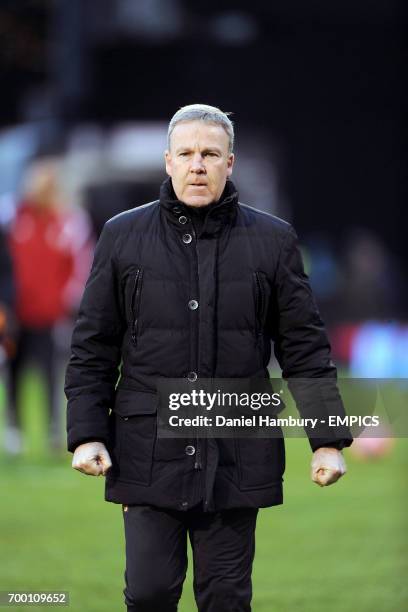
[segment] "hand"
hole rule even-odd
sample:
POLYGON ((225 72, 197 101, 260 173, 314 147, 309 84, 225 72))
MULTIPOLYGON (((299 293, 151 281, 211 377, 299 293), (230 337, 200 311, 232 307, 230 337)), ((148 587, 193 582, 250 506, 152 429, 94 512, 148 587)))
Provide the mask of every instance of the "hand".
POLYGON ((335 448, 323 447, 316 450, 313 454, 311 465, 311 477, 314 482, 320 486, 326 486, 336 482, 338 479, 346 473, 347 469, 345 461, 341 451, 335 448))
POLYGON ((109 454, 105 446, 102 442, 90 442, 79 445, 76 449, 73 456, 72 465, 73 468, 85 474, 90 475, 97 476, 101 475, 105 476, 112 464, 109 454))

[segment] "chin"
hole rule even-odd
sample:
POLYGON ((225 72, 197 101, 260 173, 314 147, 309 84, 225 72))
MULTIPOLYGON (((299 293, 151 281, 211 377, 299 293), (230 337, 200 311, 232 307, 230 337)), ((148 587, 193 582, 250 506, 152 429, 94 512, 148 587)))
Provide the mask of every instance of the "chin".
POLYGON ((187 197, 183 199, 184 203, 190 206, 200 207, 209 205, 212 201, 213 200, 209 197, 197 196, 187 196, 187 197))

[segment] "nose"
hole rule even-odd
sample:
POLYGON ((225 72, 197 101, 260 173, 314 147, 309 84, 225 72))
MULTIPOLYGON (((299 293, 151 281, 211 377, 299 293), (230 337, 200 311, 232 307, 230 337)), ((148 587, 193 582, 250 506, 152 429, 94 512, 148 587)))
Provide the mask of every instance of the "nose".
POLYGON ((196 152, 198 153, 195 153, 192 159, 191 166, 191 170, 192 172, 201 173, 205 172, 205 167, 203 163, 203 159, 200 153, 196 152))

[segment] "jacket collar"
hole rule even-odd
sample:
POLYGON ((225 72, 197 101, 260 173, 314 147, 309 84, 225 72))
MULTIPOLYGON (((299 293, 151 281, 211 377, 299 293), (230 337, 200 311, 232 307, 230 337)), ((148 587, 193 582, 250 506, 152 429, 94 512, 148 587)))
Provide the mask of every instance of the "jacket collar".
MULTIPOLYGON (((231 223, 236 214, 238 203, 238 193, 232 181, 228 180, 219 201, 212 203, 205 207, 207 211, 200 235, 207 234, 215 234, 222 230, 223 227, 231 223)), ((168 221, 184 233, 191 224, 191 216, 196 213, 195 209, 178 200, 172 185, 170 176, 162 184, 160 190, 160 206, 168 221), (186 217, 188 221, 180 222, 180 217, 186 217)))

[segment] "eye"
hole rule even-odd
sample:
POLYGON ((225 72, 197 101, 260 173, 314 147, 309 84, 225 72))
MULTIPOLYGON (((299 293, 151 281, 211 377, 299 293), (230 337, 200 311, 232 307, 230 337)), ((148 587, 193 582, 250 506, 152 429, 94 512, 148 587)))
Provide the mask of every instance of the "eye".
POLYGON ((188 152, 182 152, 178 154, 180 155, 178 156, 184 156, 184 157, 188 155, 188 152))

